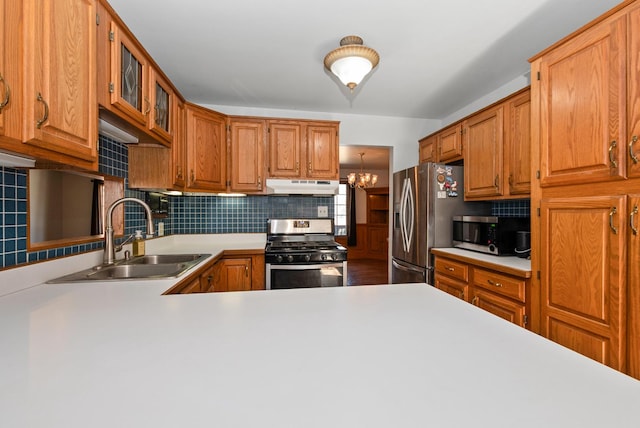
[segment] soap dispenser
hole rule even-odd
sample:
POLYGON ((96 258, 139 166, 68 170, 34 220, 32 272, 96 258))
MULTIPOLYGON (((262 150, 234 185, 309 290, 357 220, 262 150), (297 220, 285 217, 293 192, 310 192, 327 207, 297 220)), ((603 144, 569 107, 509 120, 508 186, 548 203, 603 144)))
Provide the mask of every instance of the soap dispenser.
POLYGON ((132 244, 133 248, 133 255, 134 257, 138 256, 142 256, 145 255, 145 244, 141 230, 136 230, 135 233, 134 240, 132 244))

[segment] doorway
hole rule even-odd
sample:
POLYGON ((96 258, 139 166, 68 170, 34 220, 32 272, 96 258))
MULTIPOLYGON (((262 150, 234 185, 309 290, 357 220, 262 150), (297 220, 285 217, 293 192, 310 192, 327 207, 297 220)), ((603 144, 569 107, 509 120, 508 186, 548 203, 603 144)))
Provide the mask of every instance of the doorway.
POLYGON ((341 189, 348 194, 344 208, 336 205, 336 216, 346 212, 347 227, 343 230, 351 232, 355 228, 355 236, 336 236, 336 240, 348 248, 348 285, 389 284, 389 242, 391 203, 389 184, 392 177, 391 166, 392 147, 376 146, 340 146, 340 173, 341 189), (350 173, 355 173, 356 177, 361 173, 377 174, 377 181, 374 186, 353 189, 347 184, 347 178, 350 173), (355 216, 351 215, 352 201, 355 201, 355 216), (356 222, 350 221, 352 216, 356 222))

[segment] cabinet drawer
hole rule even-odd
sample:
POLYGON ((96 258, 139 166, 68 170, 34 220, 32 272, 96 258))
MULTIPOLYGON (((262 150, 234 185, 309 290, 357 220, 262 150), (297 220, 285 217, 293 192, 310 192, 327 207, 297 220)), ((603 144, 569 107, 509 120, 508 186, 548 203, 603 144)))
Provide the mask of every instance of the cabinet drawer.
POLYGON ((483 288, 517 300, 521 302, 525 302, 525 281, 521 279, 492 272, 481 269, 474 268, 473 273, 473 283, 475 286, 483 288))
POLYGON ((438 257, 436 257, 435 264, 435 272, 454 278, 467 282, 469 279, 469 268, 467 264, 462 263, 438 257))

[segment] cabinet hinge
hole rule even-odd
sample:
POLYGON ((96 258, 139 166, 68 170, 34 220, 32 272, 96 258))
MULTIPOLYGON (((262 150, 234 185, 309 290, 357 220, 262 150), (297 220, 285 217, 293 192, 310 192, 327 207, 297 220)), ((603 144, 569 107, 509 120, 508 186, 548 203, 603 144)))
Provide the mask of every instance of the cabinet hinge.
POLYGON ((538 207, 536 208, 537 214, 537 216, 540 217, 541 213, 540 208, 538 207))
POLYGON ((539 179, 540 179, 540 172, 538 169, 536 172, 536 178, 539 179))
POLYGON ((110 82, 109 85, 109 91, 110 93, 114 93, 114 86, 113 82, 110 82))
POLYGON ((231 181, 229 180, 226 181, 226 186, 229 187, 231 186, 231 181))
POLYGON ((267 131, 267 133, 270 133, 270 129, 268 126, 267 131))
POLYGON ((539 270, 537 271, 536 272, 536 276, 538 280, 541 279, 541 274, 539 270))
POLYGON ((110 31, 109 34, 109 39, 112 43, 115 39, 115 35, 113 31, 110 31))
POLYGON ((100 25, 100 15, 96 13, 96 25, 100 25))
POLYGON ((537 73, 537 80, 539 81, 541 79, 541 75, 539 70, 537 73))
POLYGON ((523 325, 525 325, 525 327, 528 323, 528 317, 525 313, 525 315, 523 315, 523 325))
POLYGON ((226 125, 226 129, 228 133, 229 131, 230 133, 231 129, 230 125, 226 125))

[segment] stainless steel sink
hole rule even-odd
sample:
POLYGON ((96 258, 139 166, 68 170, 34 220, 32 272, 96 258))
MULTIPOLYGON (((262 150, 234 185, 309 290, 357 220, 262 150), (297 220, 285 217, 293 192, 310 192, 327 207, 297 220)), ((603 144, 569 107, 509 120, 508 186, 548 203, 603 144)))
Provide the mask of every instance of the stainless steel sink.
POLYGON ((166 255, 148 255, 120 261, 111 265, 101 265, 48 281, 46 283, 57 283, 126 280, 159 279, 177 277, 210 256, 210 254, 168 254, 166 255))
POLYGON ((184 263, 197 261, 202 258, 210 256, 208 254, 167 254, 163 255, 148 255, 132 258, 118 264, 123 265, 150 265, 163 264, 184 263))

